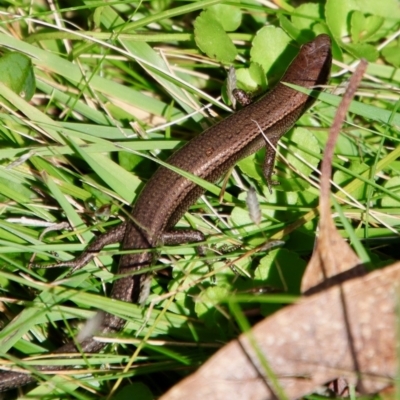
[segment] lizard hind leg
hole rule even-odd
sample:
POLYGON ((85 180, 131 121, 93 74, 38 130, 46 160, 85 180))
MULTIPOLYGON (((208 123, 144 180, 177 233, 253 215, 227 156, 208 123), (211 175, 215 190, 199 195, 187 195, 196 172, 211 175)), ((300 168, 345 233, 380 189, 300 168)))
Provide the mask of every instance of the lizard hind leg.
POLYGON ((126 223, 122 223, 103 234, 99 236, 77 257, 71 260, 58 262, 46 265, 33 263, 29 264, 29 267, 34 268, 47 268, 68 267, 72 267, 67 277, 77 270, 82 268, 86 265, 107 245, 117 243, 122 241, 124 237, 126 229, 126 223))

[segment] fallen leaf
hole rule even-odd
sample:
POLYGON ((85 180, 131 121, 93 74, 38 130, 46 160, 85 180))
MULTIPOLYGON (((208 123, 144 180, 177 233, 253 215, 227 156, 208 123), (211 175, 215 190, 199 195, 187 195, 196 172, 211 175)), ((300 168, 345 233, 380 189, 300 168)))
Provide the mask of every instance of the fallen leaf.
MULTIPOLYGON (((257 344, 257 348, 267 360, 282 389, 289 399, 298 398, 314 391, 319 387, 342 375, 348 382, 357 386, 357 390, 362 393, 375 393, 392 384, 396 376, 397 365, 396 354, 396 333, 398 297, 398 287, 400 280, 400 262, 392 266, 346 282, 303 299, 297 304, 285 308, 256 325, 251 331, 252 337, 257 344)), ((232 341, 221 349, 193 374, 185 379, 161 397, 161 400, 191 399, 236 400, 276 399, 276 395, 271 380, 262 367, 260 358, 248 338, 248 334, 242 334, 238 339, 232 341)))

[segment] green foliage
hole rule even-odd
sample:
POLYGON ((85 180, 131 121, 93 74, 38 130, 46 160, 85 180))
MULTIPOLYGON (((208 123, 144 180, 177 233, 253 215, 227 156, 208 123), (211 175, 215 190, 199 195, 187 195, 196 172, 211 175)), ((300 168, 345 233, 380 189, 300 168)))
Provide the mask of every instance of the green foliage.
POLYGON ((231 63, 237 55, 237 51, 232 41, 225 32, 226 29, 223 24, 216 18, 215 13, 204 11, 196 19, 194 26, 194 33, 197 46, 211 58, 215 59, 223 63, 231 63))
MULTIPOLYGON (((56 2, 51 10, 45 2, 19 1, 0 5, 2 14, 0 38, 0 122, 0 243, 0 290, 6 312, 2 316, 0 338, 1 357, 11 353, 19 358, 51 352, 61 342, 48 332, 56 326, 62 340, 80 331, 75 320, 85 320, 101 309, 125 317, 129 323, 118 337, 126 343, 107 347, 101 355, 61 361, 81 368, 125 365, 131 360, 136 366, 125 373, 105 370, 81 376, 76 381, 41 375, 42 380, 52 379, 51 386, 41 385, 29 393, 34 397, 85 398, 109 395, 118 377, 130 378, 114 398, 126 398, 132 390, 144 399, 160 396, 167 386, 204 361, 222 344, 239 335, 247 311, 261 310, 264 317, 298 296, 302 273, 314 247, 317 219, 308 212, 319 204, 318 169, 329 130, 350 72, 361 56, 369 60, 368 73, 352 107, 336 147, 333 180, 342 190, 334 189, 341 212, 350 222, 347 226, 336 220, 339 233, 363 244, 378 266, 398 257, 392 242, 398 242, 400 153, 398 127, 400 123, 398 90, 400 79, 399 40, 393 40, 400 18, 397 0, 332 0, 304 3, 280 1, 281 9, 270 9, 255 2, 231 2, 227 5, 215 0, 188 2, 157 1, 133 3, 87 1, 63 8, 56 2), (106 247, 94 262, 60 282, 68 271, 28 269, 32 254, 36 254, 35 263, 70 259, 79 254, 96 235, 128 218, 131 205, 143 185, 173 150, 230 112, 219 99, 230 64, 235 67, 239 87, 258 94, 280 78, 301 45, 322 32, 332 36, 334 59, 342 63, 333 66, 330 84, 312 108, 281 141, 287 148, 277 147, 283 157, 276 164, 276 179, 282 183, 269 194, 262 174, 263 150, 239 162, 234 174, 228 179, 220 202, 220 185, 205 184, 201 179, 189 178, 207 188, 207 203, 199 200, 177 226, 198 228, 206 235, 208 251, 204 258, 197 255, 193 244, 178 246, 159 246, 155 251, 162 259, 149 268, 155 273, 146 307, 111 300, 108 296, 115 276, 117 245, 106 247), (251 221, 245 204, 246 190, 252 184, 256 189, 263 219, 258 227, 251 221), (281 248, 251 254, 252 250, 278 235, 285 240, 281 248), (69 221, 74 230, 41 234, 49 223, 69 221), (212 104, 214 118, 206 117, 198 111, 206 104, 212 104), (244 313, 231 312, 234 302, 244 313), (167 382, 155 383, 161 375, 167 382), (106 219, 99 211, 106 207, 106 219)), ((62 362, 52 357, 48 364, 62 362)))
POLYGON ((35 91, 35 79, 32 66, 31 59, 24 54, 16 53, 7 53, 0 58, 0 81, 27 101, 31 99, 35 91))

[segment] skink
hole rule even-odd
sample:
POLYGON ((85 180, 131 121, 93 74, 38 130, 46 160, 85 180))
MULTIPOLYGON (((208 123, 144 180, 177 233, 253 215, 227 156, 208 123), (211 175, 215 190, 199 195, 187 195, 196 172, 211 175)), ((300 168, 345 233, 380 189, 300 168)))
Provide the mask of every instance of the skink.
MULTIPOLYGON (((275 156, 274 148, 278 141, 294 124, 297 120, 313 103, 315 99, 286 86, 281 82, 285 82, 308 88, 314 88, 327 83, 331 65, 331 42, 328 35, 323 34, 318 36, 312 41, 302 46, 299 53, 287 70, 280 82, 266 95, 203 132, 174 153, 167 162, 176 167, 212 182, 217 180, 239 160, 259 150, 266 144, 266 155, 264 165, 264 174, 269 186, 273 184, 271 177, 275 156), (273 147, 267 143, 260 131, 261 129, 273 147)), ((165 167, 160 167, 145 186, 134 205, 131 217, 124 223, 97 238, 75 261, 57 264, 61 266, 70 266, 75 270, 84 266, 107 244, 122 242, 122 250, 154 248, 161 244, 176 244, 203 240, 202 234, 197 231, 174 231, 173 227, 204 190, 189 180, 165 167)), ((111 294, 112 298, 127 302, 138 301, 142 291, 142 284, 146 274, 131 274, 152 264, 152 252, 143 252, 123 255, 120 260, 118 272, 123 277, 115 281, 111 294)), ((4 391, 36 381, 31 373, 3 372, 0 376, 0 391, 4 391)), ((111 314, 105 314, 100 334, 106 335, 118 332, 124 326, 124 320, 111 314)), ((96 353, 105 346, 91 337, 80 343, 80 350, 86 353, 96 353)), ((74 353, 78 350, 72 342, 58 349, 55 353, 74 353)), ((37 367, 37 371, 61 370, 62 367, 37 367)))

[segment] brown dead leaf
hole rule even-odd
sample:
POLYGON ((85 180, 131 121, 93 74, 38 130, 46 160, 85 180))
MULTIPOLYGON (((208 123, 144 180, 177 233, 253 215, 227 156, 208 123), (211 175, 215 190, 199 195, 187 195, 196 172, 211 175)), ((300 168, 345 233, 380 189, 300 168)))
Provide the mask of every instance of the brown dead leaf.
MULTIPOLYGON (((400 262, 392 266, 346 282, 306 298, 298 304, 287 307, 258 324, 252 329, 251 333, 259 349, 268 362, 288 398, 294 399, 314 391, 320 386, 342 375, 349 382, 357 385, 357 389, 363 393, 374 393, 390 385, 396 375, 396 325, 398 316, 395 311, 398 304, 398 287, 400 280, 400 262)), ((235 400, 264 399, 274 399, 276 390, 271 390, 271 379, 265 372, 246 334, 242 334, 239 339, 231 342, 219 351, 196 372, 175 386, 160 399, 165 400, 192 399, 235 400)))

